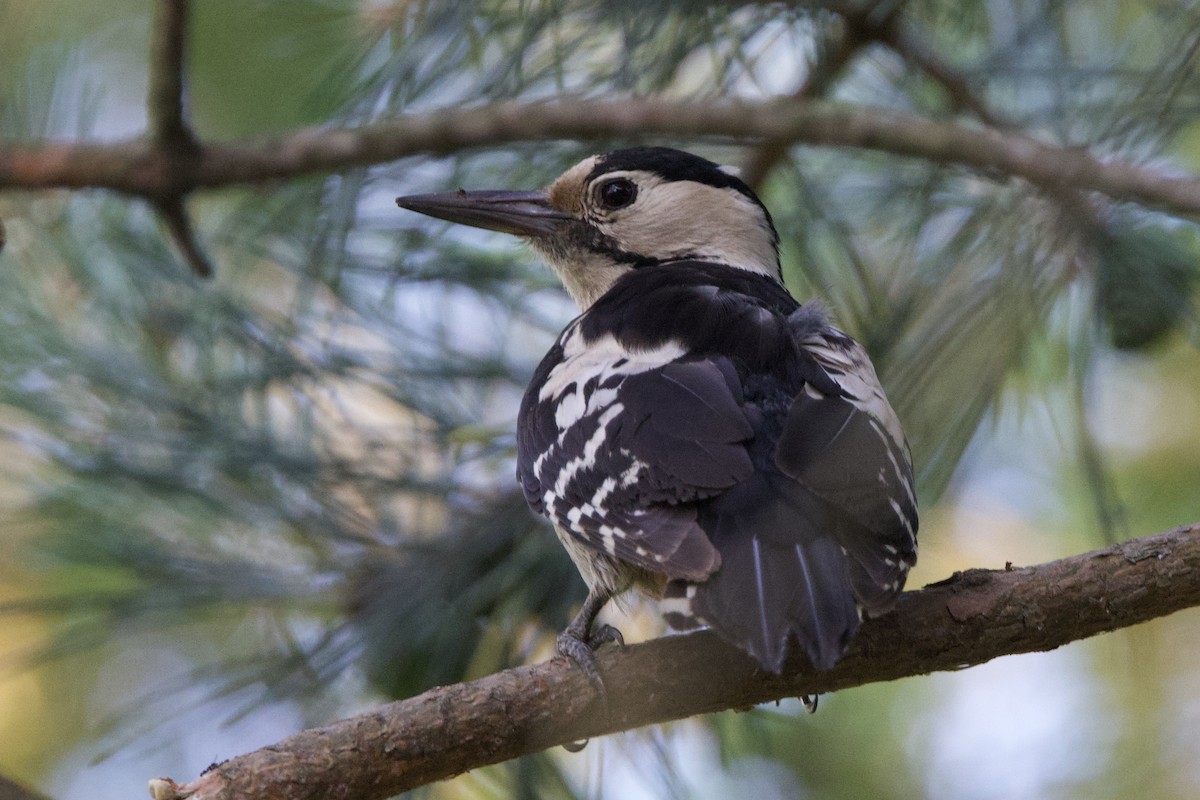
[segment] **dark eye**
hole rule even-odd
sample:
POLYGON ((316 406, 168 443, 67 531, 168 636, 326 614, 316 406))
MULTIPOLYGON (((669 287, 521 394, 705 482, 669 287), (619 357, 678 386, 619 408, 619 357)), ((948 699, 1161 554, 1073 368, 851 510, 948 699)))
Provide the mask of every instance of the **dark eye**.
POLYGON ((631 180, 623 178, 616 178, 601 184, 597 193, 600 205, 607 210, 616 210, 630 205, 637 196, 637 186, 631 180))

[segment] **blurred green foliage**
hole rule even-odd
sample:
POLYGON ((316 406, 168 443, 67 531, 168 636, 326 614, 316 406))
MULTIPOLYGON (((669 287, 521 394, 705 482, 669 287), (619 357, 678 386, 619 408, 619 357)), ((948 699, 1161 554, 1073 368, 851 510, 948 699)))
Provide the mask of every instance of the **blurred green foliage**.
MULTIPOLYGON (((42 688, 0 695, 0 769, 83 796, 68 774, 82 757, 146 750, 162 754, 187 702, 233 720, 275 710, 314 724, 366 705, 544 656, 584 588, 551 533, 525 509, 512 479, 514 409, 533 366, 574 309, 520 244, 396 212, 395 195, 457 187, 531 187, 609 141, 513 145, 191 198, 202 242, 219 267, 214 281, 193 279, 141 202, 93 192, 10 193, 0 198, 8 245, 0 255, 1 609, 13 625, 0 650, 42 688)), ((786 279, 799 298, 820 297, 871 352, 912 441, 924 508, 922 564, 914 585, 960 567, 1027 563, 1196 519, 1200 444, 1195 286, 1200 246, 1193 223, 1097 197, 1045 193, 1014 179, 873 153, 793 147, 760 187, 783 236, 786 279)), ((188 97, 200 137, 252 136, 506 98, 581 96, 759 97, 795 91, 815 54, 829 52, 843 31, 839 17, 806 4, 378 0, 278 2, 194 2, 188 97)), ((423 790, 434 796, 727 796, 731 784, 770 796, 940 798, 937 726, 970 685, 909 681, 844 693, 808 719, 793 706, 713 717, 595 743, 578 761, 546 753, 423 790)), ((1052 141, 1134 161, 1185 159, 1200 90, 1194 59, 1200 19, 1188 3, 1082 2, 925 3, 899 7, 905 29, 950 63, 994 115, 1052 141)), ((150 18, 146 4, 5 3, 0 9, 0 136, 7 140, 124 137, 140 127, 150 18)), ((828 87, 835 99, 971 120, 942 84, 886 47, 862 47, 828 87)), ((1031 760, 1012 769, 1036 783, 996 783, 972 796, 1005 797, 1032 784, 1042 796, 1123 797, 1134 778, 1154 797, 1193 797, 1197 782, 1182 757, 1133 773, 1096 744, 1090 766, 1065 778, 1031 760)), ((1091 645, 1070 665, 1096 679, 1098 696, 1129 695, 1112 739, 1157 765, 1159 756, 1134 740, 1171 708, 1182 731, 1198 712, 1173 701, 1195 678, 1152 648, 1161 697, 1129 693, 1118 645, 1091 645)), ((216 735, 210 748, 143 771, 185 776, 239 745, 216 735)), ((745 160, 749 144, 707 139, 669 142, 731 164, 745 160)), ((1053 700, 1027 730, 1031 738, 1053 722, 1053 700)), ((633 610, 628 625, 655 632, 654 615, 633 610)), ((994 726, 982 718, 973 734, 985 744, 994 726)))

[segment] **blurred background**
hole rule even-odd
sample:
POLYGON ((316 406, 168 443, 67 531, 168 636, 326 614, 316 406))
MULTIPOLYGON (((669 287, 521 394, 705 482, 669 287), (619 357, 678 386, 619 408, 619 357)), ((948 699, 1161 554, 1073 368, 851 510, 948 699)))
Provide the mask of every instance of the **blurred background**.
MULTIPOLYGON (((217 276, 193 278, 145 203, 102 191, 3 192, 0 213, 7 235, 0 265, 0 773, 58 798, 141 798, 151 776, 192 779, 209 764, 396 697, 548 657, 584 586, 549 530, 526 509, 513 480, 515 407, 533 367, 575 308, 521 243, 398 211, 395 195, 457 188, 536 188, 582 157, 630 140, 494 146, 263 186, 198 192, 188 203, 217 276)), ((911 588, 967 568, 1033 564, 1200 520, 1200 336, 1195 309, 1200 243, 1195 222, 1067 189, 1051 194, 1009 177, 875 152, 798 146, 780 150, 715 138, 654 140, 743 167, 772 211, 783 238, 786 280, 798 298, 821 297, 870 351, 912 442, 922 501, 921 558, 911 588)), ((1200 7, 1182 0, 885 1, 858 15, 802 3, 345 0, 206 0, 194 4, 189 43, 189 117, 201 139, 229 139, 512 98, 665 96, 673 99, 819 97, 1012 130, 1173 173, 1200 173, 1200 7)), ((791 702, 605 737, 575 756, 558 749, 419 790, 428 797, 729 798, 1195 798, 1200 792, 1200 610, 1055 650, 826 696, 813 717, 791 702)), ((144 132, 151 3, 0 0, 0 141, 117 140, 144 132)), ((662 632, 653 607, 608 615, 634 641, 662 632)))

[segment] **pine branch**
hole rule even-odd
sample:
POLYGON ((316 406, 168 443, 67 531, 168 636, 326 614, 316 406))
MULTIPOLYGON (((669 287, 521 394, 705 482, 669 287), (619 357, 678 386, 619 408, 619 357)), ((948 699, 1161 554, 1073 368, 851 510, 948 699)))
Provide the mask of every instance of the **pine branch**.
POLYGON ((151 198, 165 192, 258 183, 376 164, 420 153, 442 154, 520 141, 560 139, 596 140, 615 137, 678 136, 714 136, 870 149, 1019 177, 1043 186, 1091 190, 1180 214, 1200 216, 1200 178, 1166 175, 1160 171, 1044 142, 1016 132, 972 128, 951 122, 929 120, 906 112, 823 101, 783 100, 763 103, 695 102, 637 99, 620 101, 566 100, 554 103, 503 102, 471 109, 453 109, 399 117, 389 121, 350 129, 306 128, 282 137, 203 145, 192 161, 174 165, 147 143, 12 145, 0 148, 0 188, 106 188, 151 198))
MULTIPOLYGON (((791 96, 795 100, 812 100, 824 97, 840 75, 862 48, 872 42, 868 20, 883 0, 872 0, 861 8, 845 9, 837 12, 841 20, 840 28, 827 34, 819 51, 822 55, 811 67, 805 79, 791 96)), ((741 176, 749 185, 757 190, 773 168, 786 157, 789 143, 776 140, 763 143, 748 156, 743 166, 741 176)), ((889 16, 899 12, 901 4, 887 10, 889 16)))
POLYGON ((600 707, 582 673, 563 658, 499 673, 480 680, 437 689, 328 726, 299 733, 277 744, 217 765, 191 784, 181 786, 165 778, 151 782, 152 794, 160 800, 246 798, 381 798, 485 765, 597 735, 695 715, 943 670, 957 670, 1009 654, 1051 650, 1067 643, 1200 605, 1200 523, 1034 567, 997 571, 971 570, 902 597, 895 612, 865 623, 847 656, 832 670, 819 672, 794 658, 780 677, 763 674, 749 658, 707 631, 598 653, 610 695, 608 714, 600 707))
MULTIPOLYGON (((904 24, 894 15, 885 19, 864 21, 867 35, 890 48, 913 67, 922 71, 942 88, 954 108, 971 114, 981 122, 1000 131, 1017 131, 1018 125, 990 109, 984 98, 973 89, 970 81, 925 44, 927 38, 910 23, 904 24)), ((1076 407, 1074 417, 1078 430, 1078 457, 1094 497, 1096 511, 1105 542, 1117 542, 1121 531, 1123 509, 1106 469, 1103 456, 1087 425, 1082 385, 1077 381, 1073 398, 1076 407)), ((1068 187, 1047 187, 1046 194, 1058 202, 1064 212, 1061 219, 1073 224, 1083 232, 1082 242, 1095 238, 1095 232, 1107 230, 1105 218, 1111 212, 1099 198, 1089 198, 1084 192, 1068 187)), ((1097 272, 1098 251, 1081 248, 1079 259, 1090 256, 1089 270, 1097 272)))
POLYGON ((925 44, 924 38, 906 29, 906 22, 897 15, 893 14, 877 19, 866 17, 859 23, 864 27, 863 35, 890 48, 912 66, 920 70, 941 85, 955 107, 968 112, 987 125, 998 128, 1011 128, 1009 124, 994 114, 972 87, 969 81, 925 44))

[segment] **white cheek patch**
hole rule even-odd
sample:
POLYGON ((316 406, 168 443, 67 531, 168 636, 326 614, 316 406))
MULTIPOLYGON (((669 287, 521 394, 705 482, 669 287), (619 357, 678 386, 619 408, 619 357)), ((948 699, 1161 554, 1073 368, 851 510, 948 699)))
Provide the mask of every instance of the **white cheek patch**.
POLYGON ((613 213, 609 219, 596 221, 599 228, 630 252, 660 259, 694 256, 774 277, 778 275, 778 260, 774 233, 761 207, 748 197, 735 190, 691 181, 666 181, 646 173, 635 173, 639 188, 637 200, 627 209, 613 213))

